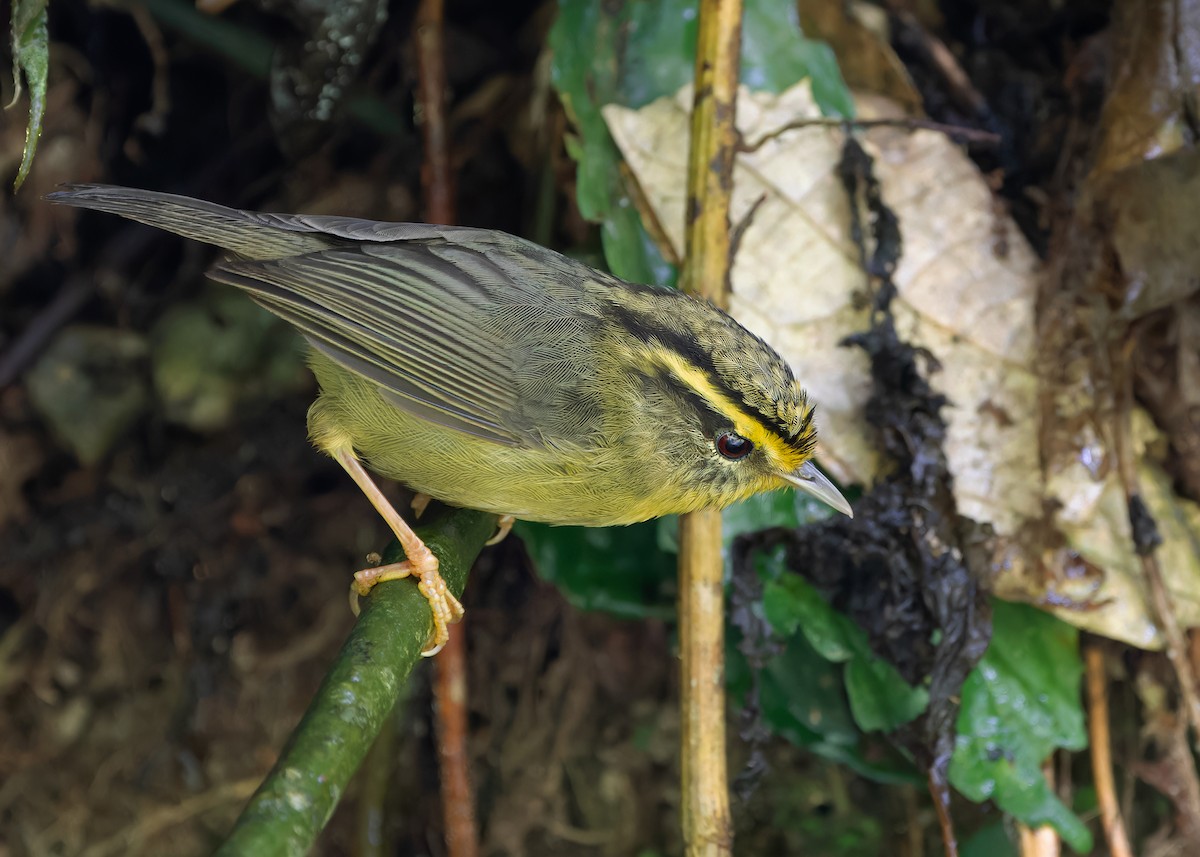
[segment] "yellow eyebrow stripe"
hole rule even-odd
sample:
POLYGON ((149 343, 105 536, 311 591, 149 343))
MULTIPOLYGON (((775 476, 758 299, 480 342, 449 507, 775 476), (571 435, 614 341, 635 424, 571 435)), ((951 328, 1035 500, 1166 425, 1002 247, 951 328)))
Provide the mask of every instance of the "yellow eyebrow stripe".
POLYGON ((653 360, 673 374, 719 412, 730 420, 735 432, 765 451, 772 464, 783 472, 793 472, 805 463, 806 458, 776 434, 768 430, 748 412, 711 383, 705 373, 683 359, 680 355, 669 349, 663 348, 654 351, 651 356, 653 360))

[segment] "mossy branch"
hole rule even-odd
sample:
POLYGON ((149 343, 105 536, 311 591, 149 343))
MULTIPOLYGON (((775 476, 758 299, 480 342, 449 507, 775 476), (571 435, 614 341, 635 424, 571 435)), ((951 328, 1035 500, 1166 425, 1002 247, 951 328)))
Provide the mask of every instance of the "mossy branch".
MULTIPOLYGON (((328 821, 348 784, 387 719, 431 631, 431 614, 426 601, 411 580, 399 580, 378 585, 363 603, 362 613, 302 719, 290 737, 279 760, 245 808, 228 838, 216 853, 217 857, 281 857, 306 854, 328 821)), ((431 506, 416 532, 439 559, 442 574, 452 594, 462 593, 471 564, 495 528, 495 516, 486 513, 431 506)), ((403 558, 397 544, 391 544, 383 561, 396 562, 403 558)))

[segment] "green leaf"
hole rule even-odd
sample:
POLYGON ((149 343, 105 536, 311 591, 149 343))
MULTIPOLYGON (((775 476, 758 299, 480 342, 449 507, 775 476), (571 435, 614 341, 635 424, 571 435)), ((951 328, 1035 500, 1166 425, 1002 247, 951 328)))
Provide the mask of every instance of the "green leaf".
POLYGON ((851 118, 855 115, 854 103, 848 87, 843 79, 833 49, 824 42, 804 39, 799 50, 803 53, 803 61, 811 78, 812 89, 814 98, 823 115, 851 118))
MULTIPOLYGON (((602 0, 559 0, 559 14, 548 40, 553 54, 552 80, 579 136, 567 142, 568 153, 577 161, 577 201, 583 217, 602 225, 602 241, 609 266, 619 277, 639 282, 671 283, 676 275, 645 230, 620 173, 620 157, 599 110, 612 102, 636 109, 662 97, 672 96, 694 77, 697 0, 662 0, 658 2, 607 3, 602 0)), ((811 74, 814 95, 822 110, 835 115, 852 115, 851 100, 829 47, 801 36, 794 0, 749 0, 744 28, 742 81, 753 89, 779 92, 811 74)))
POLYGON ((850 117, 854 115, 852 98, 842 77, 834 55, 827 44, 801 37, 798 7, 795 0, 750 0, 744 7, 741 82, 752 90, 779 93, 805 78, 810 78, 815 100, 824 115, 850 117))
MULTIPOLYGON (((776 734, 820 756, 846 765, 858 773, 883 783, 919 782, 908 762, 883 746, 872 747, 870 754, 864 750, 864 737, 856 727, 844 693, 839 668, 822 657, 799 635, 790 640, 786 651, 769 662, 761 675, 760 703, 764 720, 776 734)), ((746 662, 739 654, 731 653, 728 661, 730 689, 739 697, 748 683, 746 662)))
POLYGON ((772 527, 784 527, 793 528, 800 526, 802 522, 798 513, 795 492, 791 490, 782 490, 761 493, 733 504, 725 509, 722 514, 722 533, 727 547, 738 536, 746 533, 755 532, 772 527))
POLYGON ((764 608, 767 619, 779 635, 789 637, 799 629, 810 645, 825 659, 835 663, 843 663, 855 657, 857 644, 852 635, 856 629, 848 619, 830 607, 811 585, 793 574, 786 574, 777 581, 771 581, 764 585, 764 608))
POLYGON ((990 649, 964 684, 957 726, 958 740, 950 768, 950 782, 967 797, 976 801, 990 800, 1028 825, 1051 824, 1074 850, 1082 854, 1091 851, 1092 836, 1084 824, 1048 789, 1040 766, 1056 748, 1083 749, 1087 742, 1080 696, 1082 666, 1078 652, 1078 630, 1043 612, 1027 606, 994 601, 993 634, 990 649))
POLYGON ((23 80, 29 91, 30 105, 25 144, 22 159, 14 184, 14 191, 21 187, 31 167, 43 127, 48 76, 49 50, 47 0, 14 0, 11 12, 11 35, 15 92, 8 109, 15 105, 21 93, 23 80))
POLYGON ((847 664, 845 675, 846 688, 851 710, 859 727, 865 731, 892 731, 914 719, 924 711, 929 701, 928 693, 923 687, 911 687, 891 664, 877 657, 855 657, 847 664))
POLYGON ((572 604, 580 609, 605 611, 624 618, 673 618, 676 558, 658 548, 655 522, 612 528, 558 527, 520 521, 515 528, 525 545, 540 577, 558 587, 572 604))
MULTIPOLYGON (((780 636, 790 636, 798 630, 814 651, 827 661, 846 664, 843 678, 848 702, 855 721, 863 731, 891 731, 918 716, 928 704, 928 692, 923 688, 912 688, 891 665, 874 654, 864 631, 851 620, 830 606, 813 587, 801 578, 784 570, 778 570, 764 586, 764 613, 772 626, 780 636)), ((767 557, 766 566, 782 563, 778 558, 767 557)))
POLYGON ((630 281, 662 284, 674 282, 674 270, 665 262, 646 232, 620 178, 620 156, 608 132, 599 108, 611 102, 620 101, 619 72, 622 58, 617 51, 629 30, 629 6, 654 6, 656 4, 621 4, 614 13, 606 4, 584 0, 563 0, 548 40, 553 55, 552 81, 580 136, 567 146, 578 165, 576 180, 577 200, 582 216, 602 225, 602 241, 610 268, 618 276, 630 281))

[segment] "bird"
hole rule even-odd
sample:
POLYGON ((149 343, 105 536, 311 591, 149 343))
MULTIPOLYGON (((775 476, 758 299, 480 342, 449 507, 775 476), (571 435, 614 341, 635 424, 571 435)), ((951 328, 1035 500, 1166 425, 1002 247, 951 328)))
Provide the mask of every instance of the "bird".
POLYGON ((852 517, 852 506, 813 462, 817 441, 815 408, 787 363, 773 348, 722 310, 671 287, 631 283, 519 237, 483 228, 246 211, 169 193, 98 184, 71 184, 46 196, 54 203, 111 213, 221 248, 227 254, 212 266, 207 276, 246 292, 253 301, 294 326, 306 340, 319 392, 306 417, 310 441, 346 471, 398 538, 406 560, 356 572, 351 589, 364 596, 379 582, 413 576, 432 611, 432 631, 423 655, 438 652, 464 611, 438 572, 438 561, 375 484, 372 472, 450 505, 496 513, 506 528, 515 519, 562 525, 615 526, 730 504, 763 491, 793 487, 852 517))

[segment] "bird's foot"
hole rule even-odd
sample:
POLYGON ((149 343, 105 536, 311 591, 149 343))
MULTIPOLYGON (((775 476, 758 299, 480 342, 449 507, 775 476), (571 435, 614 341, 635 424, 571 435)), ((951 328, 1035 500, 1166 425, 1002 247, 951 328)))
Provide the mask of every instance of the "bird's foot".
POLYGON ((427 548, 424 553, 411 560, 363 569, 355 573, 350 592, 351 609, 358 615, 358 598, 369 594, 375 585, 386 581, 414 577, 418 578, 418 589, 428 602, 433 616, 433 630, 421 655, 425 657, 436 655, 444 646, 449 638, 449 625, 460 622, 465 612, 461 603, 449 590, 439 571, 437 558, 427 548))

